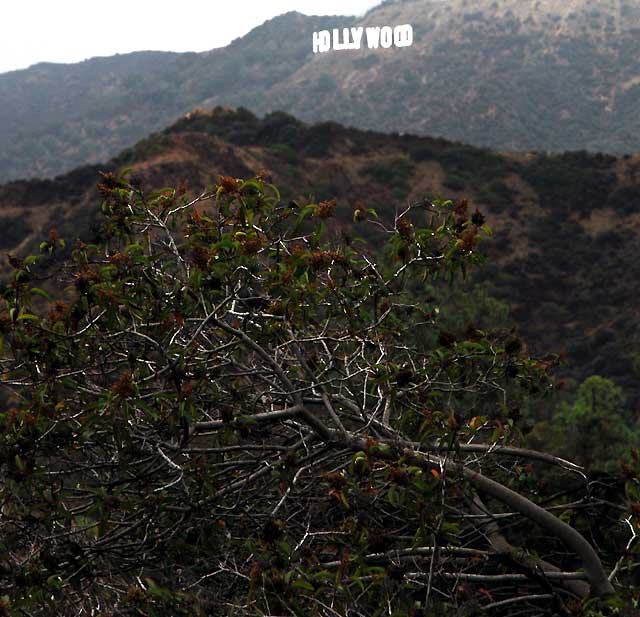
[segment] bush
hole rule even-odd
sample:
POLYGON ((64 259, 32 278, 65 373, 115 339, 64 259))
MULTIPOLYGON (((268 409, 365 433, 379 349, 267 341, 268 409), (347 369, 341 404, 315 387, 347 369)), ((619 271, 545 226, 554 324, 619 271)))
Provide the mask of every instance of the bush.
POLYGON ((378 182, 390 187, 393 195, 397 200, 401 200, 405 198, 409 191, 409 182, 415 166, 405 158, 394 158, 375 162, 365 167, 363 172, 371 177, 378 182))
POLYGON ((3 220, 3 227, 2 234, 0 234, 0 250, 12 249, 22 242, 27 234, 31 231, 31 227, 24 213, 13 217, 5 217, 3 220))
POLYGON ((466 187, 466 183, 465 179, 460 176, 453 174, 448 174, 443 182, 443 186, 453 191, 463 191, 466 187))
POLYGON ((621 389, 610 380, 593 374, 579 386, 575 399, 572 403, 562 402, 556 410, 550 429, 558 434, 551 439, 555 445, 554 450, 557 454, 574 460, 591 471, 600 470, 614 470, 618 468, 620 459, 629 456, 630 448, 637 442, 638 432, 631 427, 631 414, 625 407, 625 398, 621 389))
POLYGON ((480 203, 488 206, 491 211, 499 213, 503 211, 507 208, 514 205, 514 201, 516 196, 513 190, 501 180, 495 180, 483 187, 478 194, 477 198, 480 203))
MULTIPOLYGON (((572 527, 552 514, 564 501, 533 485, 526 466, 546 462, 566 474, 580 469, 543 453, 513 449, 520 406, 550 387, 545 365, 527 355, 518 337, 472 327, 451 333, 435 299, 416 292, 424 282, 450 281, 478 262, 477 243, 485 231, 458 205, 439 200, 411 205, 400 219, 381 220, 359 203, 352 226, 382 228, 387 238, 385 257, 365 253, 346 235, 340 242, 327 232, 336 202, 280 205, 277 189, 260 179, 222 178, 196 199, 169 188, 147 195, 120 176, 104 173, 99 185, 103 212, 102 245, 77 244, 64 268, 53 262, 53 294, 67 285, 64 295, 50 297, 41 283, 63 243, 54 234, 41 245, 42 254, 19 262, 0 303, 0 386, 9 400, 0 420, 0 462, 3 474, 0 579, 5 614, 34 616, 94 614, 107 607, 112 615, 370 615, 383 606, 399 616, 418 615, 426 605, 438 614, 473 613, 481 605, 495 615, 510 614, 501 602, 525 595, 535 612, 550 612, 549 591, 599 597, 613 593, 600 557, 584 537, 593 522, 609 526, 608 509, 594 503, 572 527), (460 581, 472 583, 479 575, 491 591, 460 591, 460 581), (554 576, 582 566, 574 581, 554 576), (500 526, 502 508, 509 509, 508 526, 500 526)), ((625 542, 605 547, 607 563, 631 561, 625 542)), ((629 467, 630 482, 637 482, 640 469, 629 467)), ((626 565, 618 574, 624 589, 626 565)))
POLYGON ((604 156, 591 155, 583 151, 553 155, 540 155, 535 162, 523 168, 523 176, 538 192, 541 207, 557 212, 562 211, 566 212, 577 211, 586 216, 593 208, 601 207, 603 195, 609 194, 612 186, 615 182, 615 175, 606 168, 612 161, 604 156))
POLYGON ((297 165, 300 160, 298 153, 290 146, 286 144, 274 144, 268 148, 270 152, 274 154, 278 158, 292 165, 297 165))
POLYGON ((410 157, 415 161, 418 162, 426 160, 437 159, 438 151, 436 147, 430 143, 419 142, 409 148, 410 157))

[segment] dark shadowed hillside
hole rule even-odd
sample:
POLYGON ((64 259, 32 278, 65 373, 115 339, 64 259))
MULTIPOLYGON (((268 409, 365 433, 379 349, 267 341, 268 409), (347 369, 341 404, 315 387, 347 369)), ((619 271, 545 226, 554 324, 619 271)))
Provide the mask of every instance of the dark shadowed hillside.
POLYGON ((510 303, 513 317, 532 349, 543 351, 567 352, 567 374, 580 379, 595 373, 613 378, 634 397, 640 348, 640 317, 636 299, 640 290, 640 267, 636 258, 640 247, 640 156, 617 157, 576 152, 554 156, 502 154, 433 138, 391 135, 345 128, 335 123, 307 125, 286 114, 274 113, 260 119, 245 110, 219 110, 191 113, 160 133, 153 134, 105 165, 85 167, 55 179, 12 182, 0 187, 0 218, 3 228, 0 251, 15 254, 36 250, 38 242, 54 227, 70 244, 77 238, 92 239, 100 200, 95 187, 99 172, 132 166, 132 177, 147 188, 179 185, 183 180, 195 194, 223 174, 246 178, 264 169, 283 192, 283 200, 296 199, 301 203, 335 197, 338 201, 338 225, 345 233, 358 234, 351 215, 358 199, 387 218, 408 201, 438 195, 458 200, 466 197, 484 213, 495 234, 486 249, 495 257, 477 277, 496 296, 510 303))
POLYGON ((583 149, 621 154, 640 151, 640 74, 637 59, 640 53, 640 7, 633 0, 453 0, 391 0, 375 8, 362 18, 310 17, 291 12, 271 20, 226 47, 205 53, 178 54, 143 52, 67 65, 39 64, 29 69, 0 75, 0 181, 21 177, 47 177, 83 164, 104 160, 195 107, 244 106, 260 114, 280 108, 306 121, 335 121, 362 128, 441 136, 458 141, 503 150, 536 150, 559 151, 583 149), (312 54, 312 31, 353 25, 374 26, 410 23, 414 28, 413 47, 312 54))

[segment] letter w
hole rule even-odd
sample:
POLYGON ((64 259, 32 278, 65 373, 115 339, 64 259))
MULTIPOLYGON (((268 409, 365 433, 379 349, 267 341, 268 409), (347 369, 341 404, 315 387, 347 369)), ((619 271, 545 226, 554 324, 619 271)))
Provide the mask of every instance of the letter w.
POLYGON ((380 27, 366 27, 367 42, 369 48, 378 48, 379 46, 380 31, 380 27))

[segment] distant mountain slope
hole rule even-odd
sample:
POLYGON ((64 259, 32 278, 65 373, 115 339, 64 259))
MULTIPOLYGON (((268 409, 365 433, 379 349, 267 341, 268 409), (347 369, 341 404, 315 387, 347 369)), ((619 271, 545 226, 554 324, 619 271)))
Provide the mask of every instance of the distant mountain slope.
POLYGON ((17 178, 46 177, 62 173, 79 165, 106 160, 154 131, 159 130, 213 95, 224 92, 225 104, 233 105, 259 103, 271 86, 284 80, 313 55, 310 42, 314 30, 350 23, 351 18, 306 16, 290 12, 267 22, 226 47, 203 53, 138 52, 65 65, 44 63, 23 70, 0 74, 0 181, 17 178))
POLYGON ((635 0, 455 0, 398 0, 385 3, 358 22, 365 25, 413 23, 415 43, 411 48, 318 54, 285 82, 275 85, 271 100, 276 107, 287 110, 306 120, 330 119, 366 128, 417 132, 504 150, 541 150, 560 151, 580 149, 618 153, 640 151, 640 4, 635 0))
POLYGON ((0 75, 0 181, 20 177, 51 176, 82 164, 106 159, 195 107, 245 106, 261 114, 281 108, 306 121, 332 120, 362 128, 427 134, 503 150, 540 150, 559 151, 583 149, 621 154, 640 151, 640 3, 633 0, 389 0, 359 19, 347 17, 310 17, 291 12, 271 20, 226 47, 201 54, 143 52, 88 61, 74 65, 39 64, 29 69, 0 75), (415 42, 411 48, 312 53, 312 31, 350 25, 372 26, 412 23, 415 42))
POLYGON ((565 374, 580 379, 595 373, 613 378, 625 387, 640 411, 640 394, 633 362, 640 366, 640 261, 640 156, 617 157, 576 152, 549 157, 541 154, 503 154, 437 139, 348 129, 334 123, 307 125, 286 114, 274 113, 260 119, 243 109, 235 111, 220 108, 211 112, 200 111, 188 114, 162 132, 150 136, 105 165, 84 167, 52 180, 17 181, 0 186, 0 254, 32 252, 53 226, 72 246, 75 238, 91 239, 98 215, 100 200, 95 187, 99 172, 131 166, 133 175, 146 189, 177 185, 185 180, 193 193, 216 181, 219 173, 245 178, 265 168, 283 193, 283 200, 338 199, 338 224, 346 233, 359 233, 352 223, 353 206, 359 198, 387 219, 407 201, 435 195, 457 199, 469 197, 471 208, 480 207, 495 233, 486 248, 493 256, 489 265, 477 275, 493 294, 511 304, 513 317, 531 347, 538 351, 567 351, 569 364, 565 374))

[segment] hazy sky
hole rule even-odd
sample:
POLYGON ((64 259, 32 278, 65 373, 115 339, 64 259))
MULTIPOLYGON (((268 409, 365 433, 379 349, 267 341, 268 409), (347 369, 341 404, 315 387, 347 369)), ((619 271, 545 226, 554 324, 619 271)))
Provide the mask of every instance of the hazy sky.
POLYGON ((202 51, 225 45, 274 16, 293 10, 308 14, 362 14, 382 0, 105 0, 0 0, 0 21, 2 32, 0 38, 0 72, 24 68, 41 61, 60 62, 76 62, 92 57, 141 50, 202 51))

